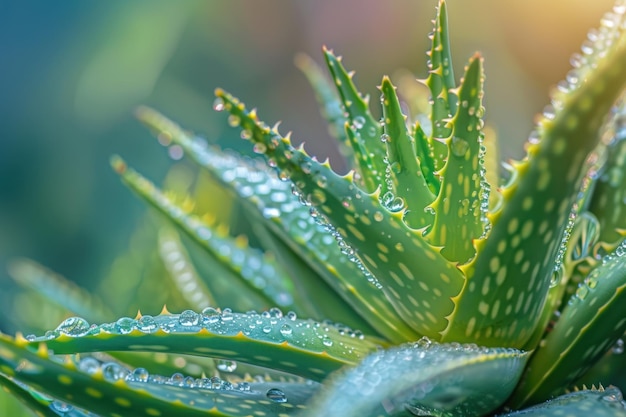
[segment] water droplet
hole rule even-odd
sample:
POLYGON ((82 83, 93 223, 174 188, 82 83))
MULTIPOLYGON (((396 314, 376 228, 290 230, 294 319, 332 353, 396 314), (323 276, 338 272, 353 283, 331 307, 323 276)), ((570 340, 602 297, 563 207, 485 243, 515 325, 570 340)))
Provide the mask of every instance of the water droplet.
POLYGON ((383 221, 384 217, 383 213, 379 211, 376 211, 373 216, 375 221, 379 222, 383 221))
POLYGON ((129 373, 125 368, 118 364, 113 362, 109 362, 102 365, 102 371, 104 378, 110 381, 114 382, 120 379, 125 379, 129 373))
POLYGON ((266 392, 266 397, 272 401, 278 403, 285 403, 287 402, 287 398, 285 394, 282 390, 274 388, 270 389, 266 392))
POLYGON ((56 329, 59 333, 67 335, 73 337, 78 337, 86 335, 90 329, 90 325, 85 319, 78 317, 70 317, 63 321, 56 329))
POLYGON ((324 175, 320 174, 319 174, 314 177, 314 180, 319 187, 321 188, 325 188, 327 184, 327 179, 324 175))
POLYGON ((616 342, 613 346, 611 351, 612 351, 613 354, 618 355, 622 354, 624 351, 624 340, 620 338, 616 342))
POLYGON ((324 346, 331 347, 333 345, 333 341, 327 336, 325 336, 322 338, 322 342, 324 346))
POLYGON ((224 100, 220 97, 218 97, 214 100, 213 105, 213 109, 218 112, 220 112, 224 110, 225 106, 224 100))
POLYGON ((115 328, 120 334, 127 334, 133 331, 136 327, 137 322, 133 319, 126 317, 122 317, 116 321, 115 328))
POLYGON ((234 372, 237 368, 237 362, 229 360, 218 360, 217 363, 217 369, 223 372, 234 372))
POLYGON ((231 127, 235 127, 239 125, 241 121, 240 117, 236 115, 230 115, 228 118, 228 123, 231 127))
POLYGON ((563 264, 562 263, 559 267, 554 270, 551 277, 549 286, 551 288, 555 287, 560 284, 561 281, 565 273, 565 268, 563 264))
POLYGON ((247 129, 243 129, 240 134, 241 139, 246 140, 248 140, 252 138, 252 133, 251 131, 247 129))
POLYGON ((263 143, 257 142, 259 143, 255 143, 253 147, 253 151, 258 154, 264 154, 267 150, 267 146, 263 143))
POLYGON ((94 358, 90 357, 86 357, 82 359, 81 359, 78 365, 78 368, 82 371, 89 374, 93 374, 97 372, 100 368, 100 362, 94 358))
POLYGON ((212 307, 207 307, 202 310, 202 315, 205 320, 209 323, 214 323, 218 321, 220 316, 220 312, 216 309, 212 307))
POLYGON ((155 332, 158 328, 156 321, 153 317, 149 315, 145 315, 140 318, 137 322, 137 328, 141 331, 145 333, 150 333, 155 332))
POLYGON ((150 375, 148 371, 144 368, 136 368, 131 375, 132 375, 132 380, 138 382, 148 382, 150 375))
POLYGON ((280 329, 280 333, 284 336, 289 336, 291 335, 293 331, 292 327, 288 324, 283 324, 280 329))
POLYGON ((387 134, 382 134, 380 138, 381 142, 385 143, 389 142, 390 138, 391 137, 387 134))
POLYGON ((365 124, 365 120, 363 116, 358 116, 354 118, 353 123, 355 129, 362 129, 365 124))
POLYGON ((451 149, 453 154, 460 157, 466 156, 465 155, 469 149, 469 144, 465 139, 455 136, 453 136, 451 140, 451 149))
POLYGON ((51 403, 51 407, 56 411, 62 413, 67 413, 73 410, 73 406, 69 404, 56 400, 55 400, 51 403))
POLYGON ((194 326, 198 325, 200 318, 199 314, 191 310, 184 310, 179 316, 179 324, 183 326, 194 326))
POLYGON ((172 374, 168 381, 170 385, 172 385, 183 386, 185 377, 180 373, 176 373, 172 374))

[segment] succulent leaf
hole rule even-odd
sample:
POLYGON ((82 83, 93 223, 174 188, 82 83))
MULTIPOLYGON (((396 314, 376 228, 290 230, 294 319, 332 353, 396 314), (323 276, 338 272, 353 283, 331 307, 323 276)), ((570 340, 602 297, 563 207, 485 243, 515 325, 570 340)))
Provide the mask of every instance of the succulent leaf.
POLYGON ((327 374, 346 364, 356 364, 358 360, 379 346, 380 341, 363 335, 341 326, 300 319, 293 314, 285 316, 276 308, 261 314, 252 312, 248 314, 233 313, 226 309, 221 313, 209 307, 200 314, 189 310, 179 314, 164 314, 152 317, 148 323, 123 317, 114 323, 107 323, 91 328, 83 319, 73 318, 79 324, 69 328, 65 321, 52 334, 55 338, 43 337, 35 340, 46 342, 48 347, 58 354, 101 351, 162 352, 185 354, 251 363, 317 380, 324 378, 327 374))
POLYGON ((394 87, 388 77, 384 77, 380 88, 382 94, 381 101, 383 109, 384 125, 384 133, 381 139, 386 143, 388 166, 387 170, 388 179, 391 183, 389 190, 381 197, 383 204, 391 211, 405 210, 403 219, 407 225, 415 229, 425 228, 431 225, 433 221, 433 212, 425 209, 433 201, 435 196, 431 193, 421 167, 420 162, 416 157, 416 147, 414 138, 410 136, 406 126, 406 118, 402 113, 399 100, 394 87))
POLYGON ((616 387, 610 387, 606 389, 585 390, 574 392, 560 396, 544 403, 530 408, 502 415, 501 417, 550 417, 554 416, 583 417, 591 415, 599 417, 621 417, 626 416, 626 404, 623 400, 621 392, 616 387))
POLYGON ((545 400, 576 380, 607 352, 626 331, 626 319, 623 313, 623 307, 626 300, 626 245, 621 245, 614 253, 604 258, 602 265, 593 270, 561 313, 560 317, 554 328, 546 337, 544 342, 539 345, 529 364, 527 371, 512 400, 513 405, 532 404, 545 400))
POLYGON ((269 165, 275 165, 280 170, 279 175, 291 180, 305 199, 313 205, 317 216, 324 216, 330 220, 340 242, 350 247, 373 275, 372 280, 385 294, 389 301, 404 320, 419 333, 437 340, 447 324, 446 316, 452 312, 453 304, 450 298, 458 293, 463 279, 459 270, 451 263, 440 256, 438 250, 424 241, 420 231, 409 228, 402 220, 402 213, 391 213, 379 203, 378 193, 369 194, 361 190, 354 184, 351 175, 342 177, 333 172, 328 164, 321 164, 308 156, 303 150, 293 148, 288 139, 258 121, 256 114, 247 113, 243 103, 219 89, 215 94, 224 101, 226 110, 239 120, 242 129, 251 132, 251 138, 268 159, 269 165))
POLYGON ((438 170, 442 168, 448 156, 445 144, 437 139, 447 139, 452 132, 447 120, 456 113, 457 99, 453 90, 456 86, 452 64, 447 15, 447 7, 444 0, 440 0, 435 21, 434 31, 432 35, 432 45, 428 54, 430 58, 429 63, 429 75, 426 81, 431 93, 432 105, 431 115, 432 131, 430 142, 433 152, 435 167, 438 170))
POLYGON ((347 72, 343 66, 340 59, 329 50, 324 47, 324 54, 328 67, 341 97, 344 108, 348 115, 349 124, 353 131, 347 133, 355 135, 348 142, 352 144, 360 179, 367 192, 374 192, 380 187, 387 192, 384 179, 386 168, 384 161, 386 155, 385 148, 380 140, 381 134, 381 128, 368 109, 368 100, 363 98, 356 88, 352 79, 352 74, 347 72))
POLYGON ((472 416, 484 415, 500 406, 511 393, 520 377, 528 356, 526 353, 512 349, 495 349, 480 348, 475 345, 439 344, 423 339, 418 342, 374 353, 366 358, 357 366, 335 376, 330 390, 321 392, 319 397, 314 400, 304 416, 339 415, 344 417, 394 415, 406 409, 415 415, 451 416, 455 415, 472 416))
POLYGON ((484 169, 482 138, 482 115, 484 110, 482 106, 483 84, 482 57, 474 56, 470 61, 458 93, 461 104, 451 122, 452 128, 451 137, 446 139, 448 154, 445 164, 438 174, 442 177, 441 191, 431 206, 436 214, 434 224, 426 237, 434 245, 442 246, 441 254, 451 261, 463 264, 475 256, 475 241, 484 236, 486 227, 486 214, 488 203, 489 188, 483 175, 484 169))
POLYGON ((604 56, 598 59, 596 70, 588 73, 585 81, 572 87, 557 105, 555 110, 546 112, 539 125, 540 141, 528 144, 528 158, 515 165, 515 179, 502 190, 504 201, 501 210, 490 216, 492 226, 488 238, 472 262, 462 268, 468 276, 473 277, 458 297, 459 306, 452 317, 444 340, 477 340, 487 345, 522 346, 531 336, 538 323, 539 313, 544 305, 554 270, 559 268, 558 257, 571 208, 576 199, 583 178, 580 168, 599 140, 598 133, 604 118, 626 84, 626 37, 621 37, 616 42, 605 47, 604 56))
POLYGON ((294 415, 317 388, 313 385, 272 383, 250 384, 227 388, 222 385, 214 389, 210 381, 187 380, 181 375, 168 378, 153 375, 152 380, 144 369, 132 373, 116 363, 101 364, 94 360, 87 361, 76 361, 70 358, 63 359, 49 354, 44 342, 37 349, 0 334, 0 370, 16 381, 38 389, 42 393, 74 406, 85 408, 102 415, 163 416, 245 416, 256 410, 271 415, 294 415), (202 389, 192 389, 200 383, 202 389))

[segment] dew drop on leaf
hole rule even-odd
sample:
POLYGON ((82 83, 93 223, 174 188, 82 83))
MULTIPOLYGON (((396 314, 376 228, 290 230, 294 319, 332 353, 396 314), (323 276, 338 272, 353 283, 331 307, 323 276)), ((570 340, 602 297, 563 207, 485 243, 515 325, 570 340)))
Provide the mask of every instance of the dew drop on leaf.
POLYGON ((214 323, 218 321, 219 319, 220 314, 218 310, 212 307, 207 307, 202 310, 202 314, 203 318, 207 320, 208 323, 214 323))
POLYGON ((127 334, 134 330, 136 326, 136 321, 133 319, 127 317, 123 317, 119 319, 118 319, 115 325, 115 329, 121 334, 127 334))
POLYGON ((469 144, 465 139, 455 136, 453 136, 451 142, 451 149, 453 154, 459 157, 461 157, 465 156, 465 155, 469 149, 469 144))
POLYGON ((185 326, 194 326, 198 325, 200 317, 197 313, 191 310, 186 310, 180 314, 179 317, 179 321, 180 325, 185 326))
POLYGON ((100 368, 100 362, 94 358, 90 357, 86 357, 82 359, 81 359, 78 365, 78 368, 82 371, 89 374, 93 374, 97 372, 100 368))
POLYGON ((153 317, 149 315, 145 315, 140 318, 137 322, 137 328, 141 331, 145 333, 150 333, 154 332, 158 329, 158 325, 153 317))
POLYGON ((84 319, 79 317, 70 317, 63 321, 56 329, 59 333, 67 335, 73 337, 78 337, 83 336, 87 334, 90 328, 90 324, 84 319))
POLYGON ((282 390, 274 388, 270 389, 266 392, 266 397, 272 401, 278 403, 285 403, 287 402, 287 398, 285 394, 282 390))
POLYGON ((237 362, 229 360, 221 360, 217 361, 217 369, 223 372, 234 372, 237 368, 237 362))

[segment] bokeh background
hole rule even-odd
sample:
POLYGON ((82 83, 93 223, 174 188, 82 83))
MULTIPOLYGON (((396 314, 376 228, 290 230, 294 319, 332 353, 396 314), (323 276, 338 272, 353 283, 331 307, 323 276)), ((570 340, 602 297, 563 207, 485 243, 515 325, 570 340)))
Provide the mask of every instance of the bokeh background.
MULTIPOLYGON (((226 124, 224 115, 212 112, 213 90, 220 85, 260 111, 261 117, 270 124, 282 119, 282 131, 294 130, 294 142, 305 141, 309 152, 341 166, 304 76, 293 66, 293 56, 302 51, 322 63, 321 46, 327 45, 343 56, 346 67, 357 71, 356 85, 375 97, 382 74, 394 75, 396 69, 405 68, 425 78, 426 52, 436 1, 305 0, 224 1, 114 0, 95 2, 72 0, 57 2, 23 0, 0 2, 0 312, 12 311, 21 298, 13 296, 13 286, 5 268, 9 260, 20 255, 32 258, 88 288, 95 288, 99 279, 107 274, 115 257, 127 249, 130 236, 145 209, 143 204, 124 187, 109 167, 109 156, 117 152, 155 182, 161 182, 172 163, 166 152, 133 117, 133 109, 139 104, 151 105, 190 129, 225 147, 242 148, 246 145, 226 124)), ((588 29, 596 26, 603 13, 611 8, 612 0, 534 0, 518 1, 482 0, 448 0, 457 77, 467 58, 478 49, 486 58, 486 119, 502 139, 503 158, 523 156, 523 143, 531 128, 534 115, 548 102, 547 91, 567 73, 571 53, 577 51, 588 29)), ((0 319, 0 330, 10 328, 6 319, 0 319)))

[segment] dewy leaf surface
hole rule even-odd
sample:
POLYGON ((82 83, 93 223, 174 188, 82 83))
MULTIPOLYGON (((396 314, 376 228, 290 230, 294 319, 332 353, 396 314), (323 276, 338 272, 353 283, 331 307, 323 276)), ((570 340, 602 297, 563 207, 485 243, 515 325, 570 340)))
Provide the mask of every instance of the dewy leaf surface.
POLYGON ((100 363, 92 358, 86 358, 82 360, 62 359, 49 354, 44 343, 36 350, 4 335, 0 335, 0 368, 2 373, 45 394, 71 405, 91 410, 96 413, 107 416, 160 417, 208 417, 248 416, 255 411, 264 415, 295 415, 318 387, 314 385, 271 383, 227 385, 218 379, 185 379, 183 375, 167 378, 156 375, 148 375, 145 369, 132 372, 115 363, 100 363))
POLYGON ((345 365, 353 365, 379 346, 377 340, 366 337, 342 326, 299 319, 293 314, 284 315, 277 309, 259 313, 239 314, 226 310, 221 313, 212 308, 206 308, 201 314, 188 310, 180 314, 155 316, 146 321, 123 318, 114 323, 107 323, 92 328, 81 319, 75 318, 72 327, 63 322, 53 334, 54 338, 43 337, 36 340, 43 341, 57 353, 69 353, 107 351, 145 351, 186 354, 239 361, 290 373, 310 379, 321 380, 329 373, 345 365))
POLYGON ((570 91, 554 103, 555 108, 547 111, 539 124, 540 141, 532 140, 527 147, 528 158, 515 165, 516 179, 503 189, 503 209, 490 216, 492 227, 485 244, 480 247, 474 260, 462 268, 470 278, 457 299, 458 307, 452 316, 444 340, 477 341, 482 344, 500 346, 523 346, 536 328, 554 270, 559 268, 557 260, 571 207, 576 200, 583 177, 581 167, 598 142, 600 129, 611 107, 623 90, 626 83, 626 36, 622 36, 608 46, 603 43, 604 57, 597 60, 595 69, 587 74, 584 81, 572 86, 570 91))
POLYGON ((521 375, 528 354, 512 349, 495 349, 479 348, 474 345, 438 344, 423 339, 418 342, 375 353, 367 357, 357 366, 335 376, 329 391, 322 391, 303 416, 308 417, 331 415, 346 417, 392 415, 407 409, 415 415, 431 416, 449 415, 478 416, 487 414, 502 404, 511 393, 521 375))
POLYGON ((626 331, 626 317, 624 317, 624 307, 626 298, 626 244, 622 244, 614 254, 607 256, 599 267, 595 268, 579 287, 576 293, 562 312, 554 328, 540 345, 530 361, 528 369, 512 400, 513 405, 532 404, 548 399, 550 395, 557 394, 582 375, 609 350, 626 331))
POLYGON ((530 408, 502 415, 501 417, 558 417, 562 416, 573 417, 586 417, 590 416, 599 417, 626 417, 626 404, 623 400, 621 392, 616 387, 610 387, 606 389, 596 390, 585 390, 567 394, 530 408))
POLYGON ((392 305, 408 324, 421 334, 437 339, 448 324, 446 317, 452 312, 453 304, 451 298, 458 294, 463 280, 461 273, 454 265, 441 257, 438 250, 424 241, 420 231, 408 228, 402 220, 402 213, 391 213, 379 203, 377 193, 369 194, 359 189, 350 175, 343 177, 336 174, 328 164, 320 164, 300 149, 293 148, 289 140, 260 122, 255 114, 247 112, 243 103, 219 89, 215 94, 224 101, 224 106, 250 135, 256 149, 266 156, 270 165, 275 165, 279 171, 279 175, 292 181, 303 198, 314 206, 317 214, 327 217, 335 230, 340 243, 349 246, 372 274, 392 305))

